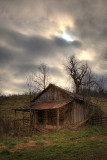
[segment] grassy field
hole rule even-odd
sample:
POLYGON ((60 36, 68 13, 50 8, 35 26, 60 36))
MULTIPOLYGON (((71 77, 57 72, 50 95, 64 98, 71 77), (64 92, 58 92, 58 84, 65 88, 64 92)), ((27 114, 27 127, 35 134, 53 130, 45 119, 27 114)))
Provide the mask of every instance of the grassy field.
POLYGON ((46 159, 53 160, 51 159, 58 160, 64 160, 68 159, 73 160, 80 160, 88 158, 92 159, 93 158, 97 157, 103 160, 106 160, 107 156, 106 153, 107 145, 106 140, 107 127, 105 126, 92 126, 88 125, 81 128, 76 131, 72 131, 64 130, 55 132, 57 133, 39 136, 27 137, 22 138, 18 138, 4 137, 0 138, 0 160, 5 160, 3 159, 10 160, 19 160, 17 159, 24 160, 48 160, 46 159))
MULTIPOLYGON (((29 95, 16 95, 14 96, 4 97, 0 97, 0 114, 1 116, 10 117, 12 120, 14 117, 14 111, 11 109, 15 109, 14 108, 22 106, 28 103, 30 98, 29 99, 29 95)), ((17 113, 17 116, 21 116, 21 115, 20 111, 18 115, 17 113)))
MULTIPOLYGON (((0 160, 31 160, 84 160, 105 160, 107 159, 107 155, 106 151, 107 149, 106 138, 107 130, 107 126, 95 126, 87 125, 75 131, 65 130, 57 131, 56 133, 39 136, 25 137, 17 137, 15 138, 7 136, 2 135, 2 137, 0 137, 0 160)), ((7 118, 8 117, 12 119, 14 119, 14 111, 12 111, 12 109, 25 104, 29 102, 29 96, 27 95, 23 95, 21 96, 20 96, 1 97, 0 102, 0 116, 7 118)), ((104 114, 107 114, 107 100, 105 99, 99 99, 98 103, 101 107, 104 112, 104 114)), ((22 116, 22 115, 21 111, 17 114, 17 118, 22 116)))

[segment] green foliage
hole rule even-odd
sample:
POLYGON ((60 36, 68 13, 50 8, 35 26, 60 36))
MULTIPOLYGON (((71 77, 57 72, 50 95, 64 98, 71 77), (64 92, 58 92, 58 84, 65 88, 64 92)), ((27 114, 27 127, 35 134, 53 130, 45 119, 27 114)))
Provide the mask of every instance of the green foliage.
POLYGON ((24 137, 23 138, 19 138, 5 137, 1 137, 0 140, 0 146, 5 146, 10 149, 14 148, 17 144, 22 143, 28 143, 28 139, 24 137))
POLYGON ((15 138, 12 138, 8 137, 10 138, 5 137, 1 137, 3 138, 0 138, 0 146, 7 146, 9 148, 15 148, 13 147, 17 144, 15 140, 13 139, 15 138))
POLYGON ((0 154, 5 155, 9 155, 10 153, 11 152, 7 149, 2 149, 2 150, 0 154))

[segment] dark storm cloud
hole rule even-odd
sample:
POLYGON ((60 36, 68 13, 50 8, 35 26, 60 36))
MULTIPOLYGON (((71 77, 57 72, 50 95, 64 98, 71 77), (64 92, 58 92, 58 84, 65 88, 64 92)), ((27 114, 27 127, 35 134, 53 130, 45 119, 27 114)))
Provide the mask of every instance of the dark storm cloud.
MULTIPOLYGON (((13 57, 17 57, 17 60, 24 59, 24 57, 27 61, 30 56, 31 58, 31 59, 35 57, 35 59, 38 58, 43 57, 41 56, 52 57, 54 52, 54 54, 57 54, 57 52, 62 52, 63 55, 62 48, 72 48, 72 47, 76 48, 80 48, 82 45, 80 41, 67 42, 67 41, 61 38, 55 37, 53 37, 50 39, 39 36, 37 37, 38 36, 34 36, 36 37, 23 35, 20 33, 9 30, 4 29, 0 29, 1 37, 0 36, 1 41, 6 43, 10 46, 11 50, 5 47, 5 48, 0 47, 0 52, 1 62, 7 62, 7 65, 9 60, 12 61, 13 59, 13 57), (20 52, 17 51, 17 49, 22 49, 22 51, 20 52), (11 49, 14 47, 15 51, 11 49)), ((26 68, 26 70, 29 68, 32 68, 32 66, 30 67, 29 64, 25 66, 26 65, 22 64, 20 65, 22 68, 26 68)), ((20 62, 18 63, 20 64, 20 62)))
POLYGON ((69 47, 80 48, 82 45, 83 44, 79 41, 75 40, 71 42, 67 42, 67 41, 63 39, 58 37, 54 37, 54 39, 53 39, 56 46, 61 47, 61 48, 64 47, 69 47))
POLYGON ((71 47, 80 48, 82 45, 83 44, 79 41, 75 40, 71 42, 67 42, 67 41, 61 38, 57 37, 51 37, 51 39, 40 36, 27 36, 17 32, 6 29, 4 29, 0 28, 0 35, 1 35, 0 37, 1 41, 4 41, 11 45, 15 46, 17 48, 22 48, 26 49, 26 50, 31 52, 31 53, 35 51, 39 52, 41 54, 42 52, 46 52, 48 54, 49 51, 52 50, 53 50, 54 52, 55 48, 57 49, 59 48, 61 49, 63 47, 71 47))
POLYGON ((4 63, 6 66, 6 62, 7 64, 13 60, 13 56, 10 50, 3 47, 0 47, 0 65, 2 66, 4 63))

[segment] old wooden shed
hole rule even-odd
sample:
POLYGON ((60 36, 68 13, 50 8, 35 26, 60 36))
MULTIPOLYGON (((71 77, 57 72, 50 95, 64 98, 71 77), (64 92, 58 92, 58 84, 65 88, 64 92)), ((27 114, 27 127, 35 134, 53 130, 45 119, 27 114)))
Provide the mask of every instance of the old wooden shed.
POLYGON ((14 108, 16 114, 16 111, 30 112, 31 114, 31 122, 33 127, 36 128, 62 128, 71 127, 80 123, 84 121, 89 117, 92 112, 93 104, 90 102, 85 102, 81 96, 79 96, 73 93, 63 89, 55 85, 51 84, 48 87, 33 99, 32 102, 22 107, 14 108))

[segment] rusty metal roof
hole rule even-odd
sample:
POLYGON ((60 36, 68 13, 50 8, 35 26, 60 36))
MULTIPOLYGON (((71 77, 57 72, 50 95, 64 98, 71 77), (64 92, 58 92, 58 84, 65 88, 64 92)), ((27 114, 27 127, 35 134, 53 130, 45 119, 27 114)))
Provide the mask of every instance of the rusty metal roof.
POLYGON ((45 110, 49 109, 47 110, 52 109, 56 109, 61 107, 69 103, 71 101, 67 100, 63 100, 61 101, 55 101, 51 102, 53 101, 49 102, 34 102, 30 104, 20 107, 14 109, 14 110, 19 111, 30 111, 30 109, 33 110, 45 110))
POLYGON ((69 103, 71 101, 65 100, 61 101, 57 101, 51 102, 35 102, 31 107, 31 109, 38 110, 51 109, 56 109, 61 107, 69 103))

